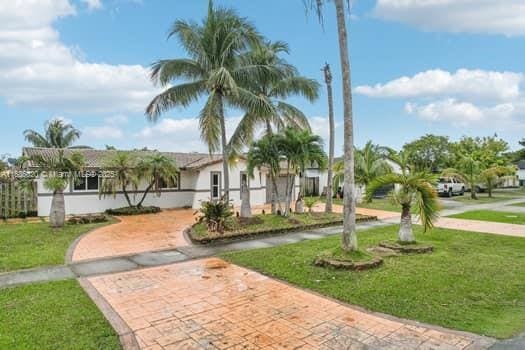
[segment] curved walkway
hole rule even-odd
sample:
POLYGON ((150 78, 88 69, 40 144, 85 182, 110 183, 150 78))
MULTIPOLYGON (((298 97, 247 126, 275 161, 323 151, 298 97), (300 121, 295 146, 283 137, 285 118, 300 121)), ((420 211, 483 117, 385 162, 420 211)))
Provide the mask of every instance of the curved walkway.
POLYGON ((77 262, 82 260, 95 259, 154 251, 171 249, 188 245, 182 232, 188 226, 194 223, 194 210, 190 209, 166 210, 158 214, 134 216, 124 216, 118 218, 120 222, 94 231, 81 238, 76 245, 72 257, 72 261, 77 262))

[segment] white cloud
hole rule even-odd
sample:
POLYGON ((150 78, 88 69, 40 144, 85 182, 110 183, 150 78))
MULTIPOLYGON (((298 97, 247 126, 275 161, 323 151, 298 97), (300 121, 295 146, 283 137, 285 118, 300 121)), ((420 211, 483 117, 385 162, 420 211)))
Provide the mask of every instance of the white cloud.
POLYGON ((82 0, 87 6, 89 10, 97 10, 102 8, 102 4, 101 0, 82 0))
POLYGON ((122 139, 125 133, 119 128, 115 126, 109 125, 101 125, 103 126, 86 127, 83 131, 83 136, 84 136, 90 139, 100 140, 104 140, 108 139, 113 140, 118 139, 122 139))
POLYGON ((432 30, 452 32, 460 32, 490 34, 502 34, 508 36, 525 35, 525 2, 521 0, 378 0, 374 12, 377 17, 390 20, 406 23, 424 30, 432 30))
POLYGON ((111 116, 106 118, 105 121, 106 124, 115 125, 123 125, 127 124, 129 120, 127 116, 126 115, 118 114, 117 115, 111 116))
POLYGON ((104 113, 141 112, 156 92, 148 77, 148 69, 139 65, 117 65, 87 62, 80 57, 80 49, 68 47, 60 41, 59 34, 51 25, 59 18, 76 14, 74 6, 67 0, 26 0, 22 1, 0 1, 0 81, 0 97, 4 97, 8 105, 24 105, 42 107, 72 113, 104 113))
POLYGON ((434 69, 419 73, 411 77, 405 76, 382 84, 358 86, 355 91, 360 94, 372 97, 391 97, 396 98, 405 97, 412 98, 416 97, 443 96, 458 96, 470 100, 496 100, 503 101, 515 98, 520 95, 520 86, 524 79, 523 73, 460 69, 453 73, 438 69, 434 69))

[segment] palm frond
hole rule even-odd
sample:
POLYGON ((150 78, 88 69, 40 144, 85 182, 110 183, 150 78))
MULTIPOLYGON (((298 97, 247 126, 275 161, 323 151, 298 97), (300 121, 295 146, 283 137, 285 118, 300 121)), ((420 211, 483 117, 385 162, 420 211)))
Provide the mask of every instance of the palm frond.
POLYGON ((170 88, 155 97, 148 106, 145 113, 148 118, 153 121, 157 120, 162 113, 174 107, 178 106, 187 107, 193 102, 197 101, 200 96, 206 92, 206 81, 202 80, 199 81, 181 84, 170 88))

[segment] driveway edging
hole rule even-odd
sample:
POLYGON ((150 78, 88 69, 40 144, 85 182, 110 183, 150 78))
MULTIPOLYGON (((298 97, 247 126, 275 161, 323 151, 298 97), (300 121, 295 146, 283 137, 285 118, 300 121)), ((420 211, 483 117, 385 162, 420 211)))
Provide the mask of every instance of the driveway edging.
POLYGON ((89 297, 96 305, 118 335, 121 344, 124 350, 139 350, 140 348, 139 344, 132 329, 128 325, 113 308, 91 283, 87 278, 79 278, 78 281, 81 286, 89 297))

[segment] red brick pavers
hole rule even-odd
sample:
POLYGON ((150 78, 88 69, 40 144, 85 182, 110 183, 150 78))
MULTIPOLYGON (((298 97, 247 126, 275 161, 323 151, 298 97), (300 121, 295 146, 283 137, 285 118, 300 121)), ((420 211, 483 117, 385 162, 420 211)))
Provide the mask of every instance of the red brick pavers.
POLYGON ((74 262, 82 260, 139 253, 158 250, 171 249, 187 245, 187 243, 183 235, 183 230, 187 227, 195 222, 194 214, 194 210, 190 209, 180 209, 176 210, 169 210, 156 214, 133 216, 119 217, 120 222, 116 224, 103 227, 90 233, 80 240, 73 253, 72 259, 74 262))
POLYGON ((474 343, 476 337, 424 327, 415 326, 359 311, 322 297, 290 286, 249 270, 225 262, 217 258, 211 258, 116 274, 88 278, 91 283, 130 327, 135 334, 142 349, 327 349, 465 349, 474 343))

